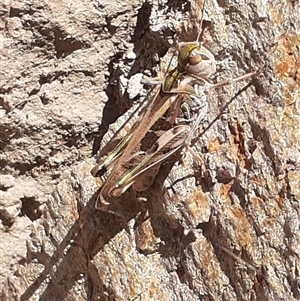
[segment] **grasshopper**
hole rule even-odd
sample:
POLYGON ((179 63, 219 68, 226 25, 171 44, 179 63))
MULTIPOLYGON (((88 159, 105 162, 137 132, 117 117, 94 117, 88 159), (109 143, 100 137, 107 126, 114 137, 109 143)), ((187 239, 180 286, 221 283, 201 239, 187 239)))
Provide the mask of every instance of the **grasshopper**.
MULTIPOLYGON (((200 108, 202 101, 209 89, 220 87, 243 79, 258 76, 259 70, 227 81, 213 85, 211 78, 216 71, 216 62, 212 53, 199 42, 200 33, 195 42, 178 43, 177 67, 166 74, 162 81, 145 79, 145 82, 156 85, 152 90, 152 96, 139 119, 111 153, 107 156, 101 164, 97 164, 91 171, 94 176, 98 176, 113 166, 111 171, 98 196, 96 208, 106 210, 112 198, 117 198, 131 186, 138 191, 143 191, 151 185, 161 163, 169 157, 183 148, 190 149, 191 141, 202 120, 200 117, 190 116, 184 117, 180 123, 176 124, 177 117, 186 98, 194 99, 200 108), (159 124, 163 117, 167 120, 168 125, 159 130, 159 124), (160 135, 150 139, 151 143, 146 143, 146 138, 156 131, 160 135), (143 183, 146 178, 151 178, 147 186, 143 183)), ((192 115, 198 115, 195 111, 192 115)), ((193 153, 197 160, 197 154, 193 153)), ((193 109, 188 106, 188 110, 193 109)))
POLYGON ((153 144, 148 146, 148 150, 143 150, 143 139, 149 131, 167 111, 177 111, 181 102, 179 91, 189 94, 194 93, 192 86, 187 85, 185 81, 180 82, 177 87, 173 88, 177 83, 177 79, 181 76, 176 68, 167 76, 161 86, 157 85, 153 90, 155 94, 146 107, 143 113, 131 130, 120 142, 117 146, 106 158, 102 164, 96 165, 91 172, 95 176, 108 166, 114 164, 112 171, 100 191, 97 206, 100 207, 98 204, 108 205, 107 199, 118 197, 123 193, 136 181, 137 177, 161 162, 181 148, 183 144, 184 139, 190 130, 189 126, 183 124, 171 127, 175 122, 177 113, 173 113, 171 117, 168 121, 167 129, 153 144))

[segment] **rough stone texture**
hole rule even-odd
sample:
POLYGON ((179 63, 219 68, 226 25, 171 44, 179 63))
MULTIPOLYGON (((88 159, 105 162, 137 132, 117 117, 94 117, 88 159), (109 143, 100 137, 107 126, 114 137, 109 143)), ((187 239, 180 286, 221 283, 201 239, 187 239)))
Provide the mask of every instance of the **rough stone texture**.
POLYGON ((141 73, 151 74, 172 43, 193 40, 196 33, 181 34, 183 22, 188 28, 195 13, 188 1, 45 1, 41 0, 15 1, 5 0, 0 3, 1 37, 0 136, 1 157, 0 198, 0 261, 1 300, 284 300, 300 300, 300 216, 299 211, 300 189, 299 173, 300 159, 299 111, 300 83, 300 1, 206 1, 204 25, 210 31, 206 46, 214 53, 219 65, 215 82, 243 74, 262 66, 262 74, 247 87, 248 80, 210 92, 209 113, 194 148, 204 160, 201 168, 194 163, 189 153, 163 165, 153 186, 143 196, 149 200, 141 203, 131 189, 113 204, 110 212, 104 213, 93 209, 100 181, 91 177, 90 170, 96 161, 90 156, 97 152, 102 138, 108 139, 117 126, 107 127, 118 119, 117 125, 127 121, 125 111, 141 100, 144 94, 137 82, 141 73))

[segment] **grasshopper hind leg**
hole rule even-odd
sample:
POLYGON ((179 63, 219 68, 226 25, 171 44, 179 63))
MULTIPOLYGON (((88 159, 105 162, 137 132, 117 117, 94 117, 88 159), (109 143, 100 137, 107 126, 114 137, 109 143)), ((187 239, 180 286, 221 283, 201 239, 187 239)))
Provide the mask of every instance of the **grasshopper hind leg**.
POLYGON ((132 186, 134 190, 140 192, 145 191, 153 184, 158 173, 160 168, 161 164, 157 164, 150 169, 146 171, 134 182, 132 186))

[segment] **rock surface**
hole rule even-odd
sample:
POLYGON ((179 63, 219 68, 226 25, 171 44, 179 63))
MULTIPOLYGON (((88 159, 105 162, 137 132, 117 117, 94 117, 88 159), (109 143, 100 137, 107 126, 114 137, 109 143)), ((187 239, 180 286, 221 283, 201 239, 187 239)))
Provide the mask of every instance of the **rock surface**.
POLYGON ((113 203, 109 212, 101 212, 94 209, 100 182, 89 175, 101 142, 105 145, 119 124, 126 122, 126 111, 143 100, 145 93, 139 82, 140 74, 152 75, 170 46, 178 41, 193 41, 197 33, 190 26, 198 12, 193 1, 67 1, 21 1, 5 0, 0 3, 1 50, 0 121, 1 174, 0 179, 0 300, 265 300, 300 300, 300 110, 299 106, 300 90, 300 1, 206 1, 203 26, 209 31, 206 47, 210 49, 218 62, 215 83, 241 75, 262 66, 262 73, 250 83, 246 80, 211 92, 208 100, 209 110, 194 148, 204 161, 200 169, 188 153, 179 160, 163 165, 152 187, 141 196, 148 200, 142 203, 131 189, 113 203))

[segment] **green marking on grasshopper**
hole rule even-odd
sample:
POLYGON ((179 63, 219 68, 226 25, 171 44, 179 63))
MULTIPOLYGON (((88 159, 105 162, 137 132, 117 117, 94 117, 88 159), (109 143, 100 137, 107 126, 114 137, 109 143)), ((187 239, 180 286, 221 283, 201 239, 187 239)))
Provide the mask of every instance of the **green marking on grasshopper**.
POLYGON ((128 142, 131 138, 133 134, 134 133, 130 133, 123 137, 116 147, 107 155, 101 164, 97 164, 91 171, 92 175, 95 177, 103 175, 107 170, 109 167, 109 165, 113 164, 113 162, 119 158, 122 152, 122 151, 126 146, 128 142))
POLYGON ((180 73, 178 68, 176 68, 171 72, 170 76, 166 76, 165 81, 163 83, 162 87, 162 91, 166 93, 170 93, 174 84, 180 73))
POLYGON ((185 139, 185 137, 190 130, 190 127, 186 125, 179 125, 171 128, 160 137, 158 139, 153 145, 148 153, 144 155, 143 159, 132 169, 119 181, 117 186, 115 187, 115 191, 123 192, 134 182, 135 178, 164 160, 178 150, 184 145, 183 142, 185 139), (156 160, 150 160, 154 158, 156 160), (181 137, 184 136, 184 138, 181 137))

